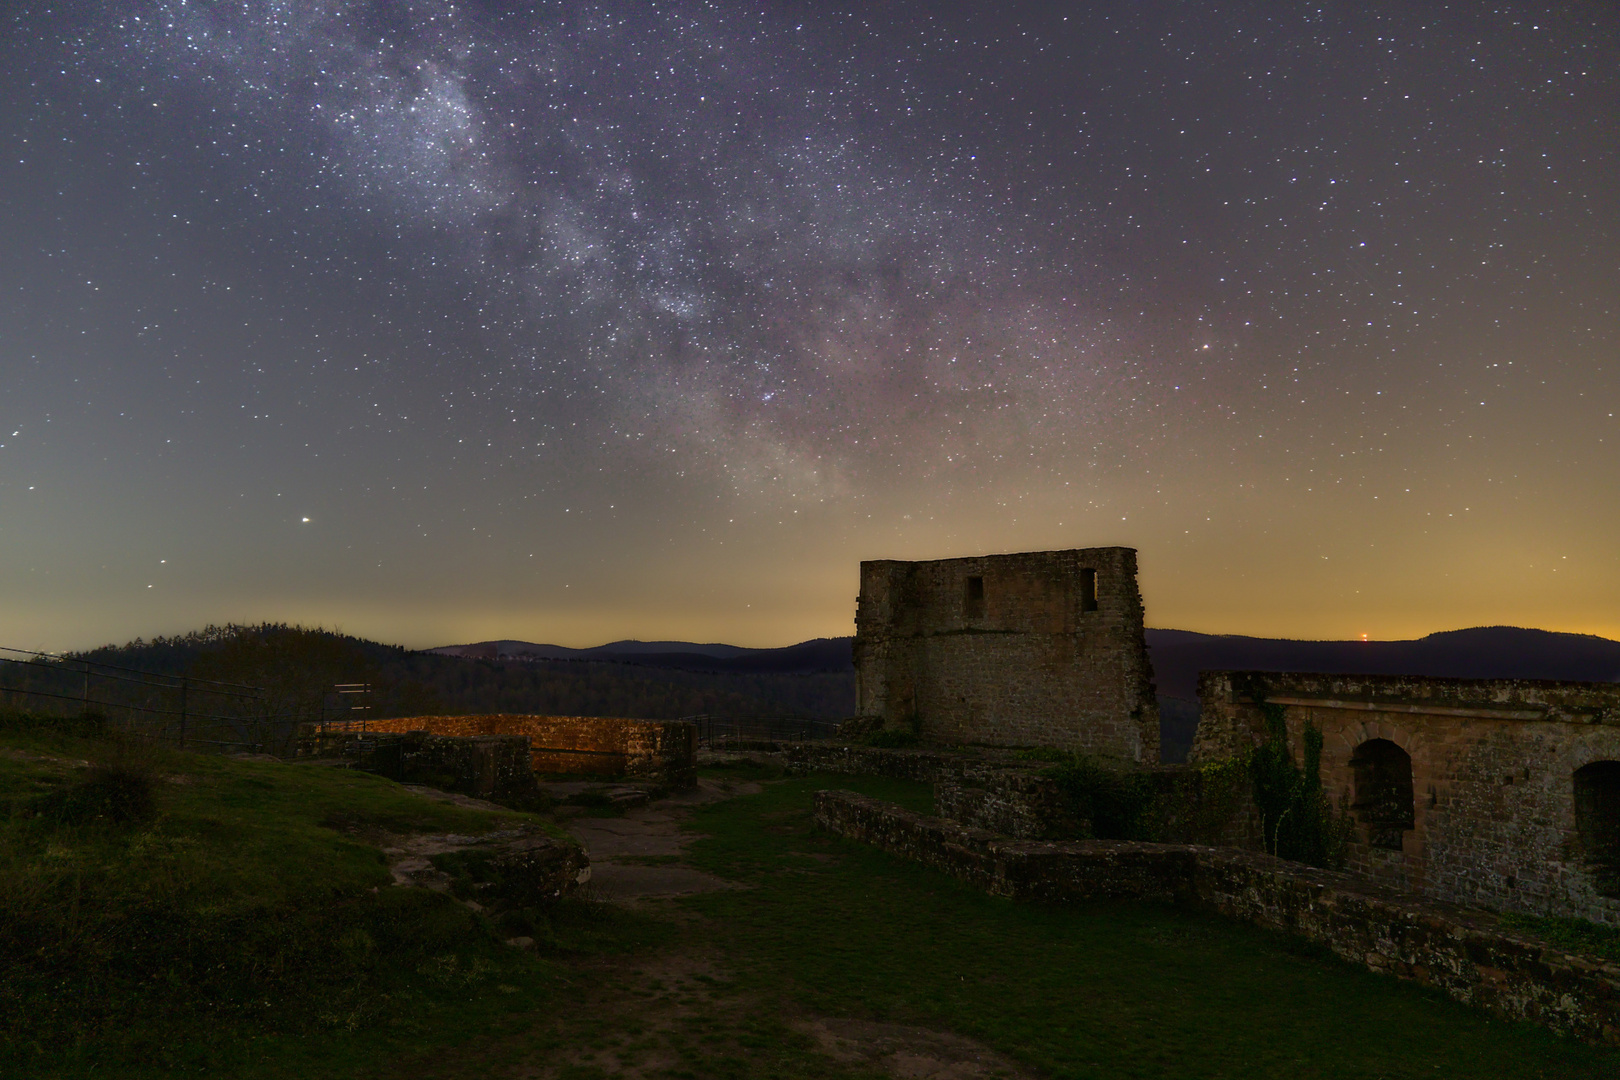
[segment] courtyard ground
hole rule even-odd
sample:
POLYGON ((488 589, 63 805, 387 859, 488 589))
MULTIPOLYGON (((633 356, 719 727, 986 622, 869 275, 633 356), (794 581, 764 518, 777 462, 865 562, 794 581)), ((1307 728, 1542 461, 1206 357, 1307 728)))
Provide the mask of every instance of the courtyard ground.
MULTIPOLYGON (((925 785, 867 777, 782 778, 746 766, 707 773, 703 791, 678 802, 565 823, 590 847, 600 875, 592 884, 626 918, 662 922, 668 935, 657 947, 583 960, 570 968, 575 988, 540 1029, 511 1036, 494 1053, 511 1076, 566 1077, 750 1076, 1348 1078, 1620 1076, 1620 1055, 1575 1044, 1529 1026, 1504 1024, 1434 993, 1355 968, 1276 934, 1165 906, 1112 904, 1046 908, 985 896, 935 872, 816 831, 811 820, 811 793, 825 787, 853 788, 927 813, 933 796, 925 785)), ((410 1071, 447 1078, 479 1075, 495 1062, 481 1053, 466 1061, 453 1054, 420 1056, 410 1071)))
MULTIPOLYGON (((74 1043, 5 1049, 0 1075, 429 1078, 925 1077, 1226 1078, 1620 1078, 1620 1054, 1496 1020, 1423 989, 1352 967, 1281 936, 1172 907, 1131 903, 1043 907, 982 895, 942 874, 815 830, 810 799, 818 788, 847 788, 929 812, 927 786, 864 776, 785 777, 765 763, 708 769, 698 792, 631 810, 566 808, 544 827, 572 830, 593 853, 594 877, 581 896, 492 927, 446 896, 390 887, 384 836, 506 827, 523 816, 425 798, 386 781, 304 766, 168 754, 154 766, 163 779, 157 818, 117 833, 89 826, 46 828, 16 808, 62 786, 98 752, 93 742, 10 738, 0 749, 0 793, 13 797, 4 850, 12 876, 45 897, 79 896, 139 913, 160 893, 179 915, 150 925, 154 940, 190 942, 236 928, 251 975, 203 994, 180 977, 131 982, 99 1027, 45 1027, 13 1014, 9 1030, 47 1040, 66 1030, 74 1043), (356 927, 327 926, 322 911, 349 910, 356 927), (233 896, 249 914, 212 923, 233 896), (240 995, 261 984, 277 995, 258 1004, 240 995)), ((103 948, 97 967, 69 970, 59 993, 6 970, 11 1001, 93 1000, 118 958, 103 948)), ((76 934, 87 916, 53 908, 56 924, 76 934)), ((7 901, 12 930, 30 909, 7 901)), ((106 934, 125 933, 131 916, 117 915, 106 934)), ((10 941, 13 961, 33 945, 10 941)))

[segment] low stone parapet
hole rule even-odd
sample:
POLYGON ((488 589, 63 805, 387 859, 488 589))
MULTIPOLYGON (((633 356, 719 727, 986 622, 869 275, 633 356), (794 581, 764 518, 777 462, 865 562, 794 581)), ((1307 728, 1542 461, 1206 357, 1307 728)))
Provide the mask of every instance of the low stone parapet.
POLYGON ((830 772, 859 775, 878 775, 929 783, 972 781, 986 779, 1009 766, 1008 756, 993 757, 994 752, 958 752, 936 748, 879 748, 838 740, 813 742, 787 742, 773 743, 761 748, 779 759, 790 773, 830 772))
POLYGON ((1559 949, 1527 934, 1503 928, 1492 914, 1412 898, 1347 874, 1316 869, 1255 852, 1190 845, 1097 841, 1023 842, 844 791, 820 791, 815 796, 815 821, 825 829, 937 868, 998 895, 1051 902, 1109 898, 1169 901, 1199 907, 1322 944, 1345 960, 1445 991, 1452 997, 1512 1020, 1530 1021, 1590 1042, 1620 1043, 1620 965, 1559 949))
POLYGON ((418 730, 399 732, 367 732, 323 731, 311 724, 296 742, 296 755, 301 758, 337 760, 403 783, 416 784, 489 799, 506 800, 528 796, 537 785, 531 765, 529 740, 522 736, 444 736, 418 730))
MULTIPOLYGON (((936 804, 944 817, 1019 839, 1067 840, 1091 836, 1090 823, 1077 818, 1060 784, 1048 774, 1054 763, 1020 757, 1015 751, 981 747, 959 748, 940 747, 878 748, 840 740, 763 743, 751 748, 780 760, 791 774, 820 772, 884 776, 935 784, 936 804)), ((1109 765, 1147 784, 1153 795, 1143 831, 1154 840, 1261 848, 1258 818, 1249 800, 1246 775, 1242 786, 1243 798, 1235 800, 1209 781, 1208 767, 1194 768, 1182 765, 1138 767, 1120 763, 1109 765)))
MULTIPOLYGON (((1213 782, 1204 770, 1177 765, 1120 770, 1120 780, 1135 783, 1144 794, 1135 838, 1160 842, 1217 845, 1262 849, 1259 821, 1250 797, 1247 772, 1242 772, 1240 788, 1226 782, 1213 782)), ((1093 838, 1091 823, 1080 819, 1061 783, 1046 773, 1008 768, 969 780, 936 783, 936 807, 943 816, 1018 839, 1072 840, 1093 838)))
POLYGON ((1048 778, 1026 773, 981 779, 977 782, 942 781, 935 784, 935 804, 941 815, 952 820, 1018 839, 1073 838, 1081 834, 1083 825, 1068 813, 1056 784, 1048 778))

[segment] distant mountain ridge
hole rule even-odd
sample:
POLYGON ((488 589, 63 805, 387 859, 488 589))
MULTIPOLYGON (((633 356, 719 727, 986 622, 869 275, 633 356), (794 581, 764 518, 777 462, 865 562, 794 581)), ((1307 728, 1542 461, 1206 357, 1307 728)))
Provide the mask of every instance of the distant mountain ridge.
POLYGON ((621 656, 639 656, 665 654, 690 654, 716 658, 728 658, 743 653, 763 651, 719 643, 700 644, 675 641, 660 641, 648 642, 635 639, 628 639, 583 649, 505 639, 470 644, 436 647, 424 651, 442 655, 475 657, 482 658, 492 646, 500 658, 527 659, 615 659, 621 656))
POLYGON ((1504 678, 1607 682, 1620 681, 1620 642, 1596 636, 1501 626, 1438 632, 1418 639, 1390 641, 1307 641, 1204 634, 1173 630, 1146 631, 1160 698, 1196 699, 1197 671, 1214 669, 1322 672, 1332 674, 1379 674, 1458 678, 1504 678))
MULTIPOLYGON (((1514 678, 1583 681, 1620 681, 1620 642, 1596 636, 1501 626, 1438 632, 1418 639, 1389 641, 1317 641, 1206 634, 1181 630, 1147 629, 1146 636, 1160 698, 1196 699, 1197 672, 1208 669, 1307 671, 1340 674, 1394 674, 1462 678, 1514 678)), ((784 648, 754 649, 717 643, 619 641, 583 650, 507 639, 427 650, 444 655, 524 660, 580 660, 704 672, 802 673, 851 671, 851 637, 815 639, 784 648)))
POLYGON ((787 647, 768 649, 753 649, 717 643, 701 644, 668 641, 650 642, 627 640, 584 649, 506 640, 434 648, 428 651, 442 655, 522 661, 565 660, 614 663, 697 672, 779 674, 852 672, 851 637, 811 640, 787 647))

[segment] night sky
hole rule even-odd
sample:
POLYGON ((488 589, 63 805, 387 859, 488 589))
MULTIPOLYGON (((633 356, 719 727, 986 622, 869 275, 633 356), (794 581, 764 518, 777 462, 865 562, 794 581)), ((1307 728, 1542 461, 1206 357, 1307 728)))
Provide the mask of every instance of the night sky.
POLYGON ((1216 632, 1378 639, 1498 622, 1620 637, 1620 16, 1614 4, 1248 3, 761 3, 123 2, 0 7, 0 645, 61 650, 233 621, 292 620, 415 646, 503 637, 581 645, 634 636, 773 645, 851 632, 859 560, 1118 544, 1138 547, 1149 625, 1216 632))

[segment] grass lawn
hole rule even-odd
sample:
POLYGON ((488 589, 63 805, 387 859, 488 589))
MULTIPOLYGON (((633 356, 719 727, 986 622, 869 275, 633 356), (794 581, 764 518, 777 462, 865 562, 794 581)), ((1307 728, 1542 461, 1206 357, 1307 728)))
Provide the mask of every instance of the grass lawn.
POLYGON ((709 835, 687 854, 692 865, 755 886, 751 891, 713 894, 688 901, 744 986, 809 1014, 864 1017, 935 1027, 971 1035, 1055 1077, 1510 1078, 1620 1076, 1620 1053, 1582 1046, 1528 1025, 1506 1024, 1421 988, 1363 971, 1267 931, 1165 906, 1129 904, 1041 907, 983 895, 940 873, 813 830, 810 793, 825 786, 853 789, 928 813, 932 799, 921 785, 871 778, 822 776, 769 785, 763 794, 700 810, 693 825, 709 835))
POLYGON ((384 835, 429 831, 482 832, 531 816, 475 811, 416 797, 386 780, 325 768, 162 752, 133 763, 154 778, 155 804, 122 820, 82 813, 92 764, 116 765, 122 750, 107 741, 0 723, 0 1076, 474 1078, 491 1077, 878 1077, 869 1061, 836 1061, 819 1051, 807 1024, 846 1018, 956 1031, 1051 1077, 1620 1077, 1620 1056, 1498 1021, 1417 988, 1352 968, 1264 932, 1166 907, 1126 905, 1045 908, 986 897, 934 872, 812 829, 811 793, 842 786, 929 811, 932 793, 922 784, 832 775, 785 780, 737 769, 715 775, 765 781, 762 792, 695 809, 684 828, 699 835, 683 860, 744 888, 625 908, 574 900, 554 908, 533 953, 504 946, 504 933, 448 896, 393 887, 377 844, 384 835))

